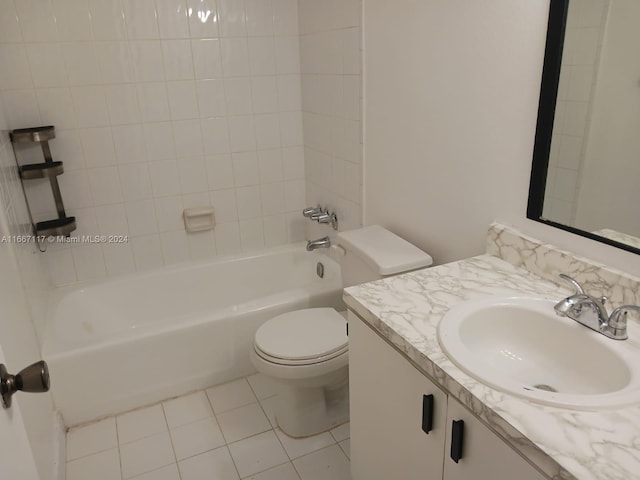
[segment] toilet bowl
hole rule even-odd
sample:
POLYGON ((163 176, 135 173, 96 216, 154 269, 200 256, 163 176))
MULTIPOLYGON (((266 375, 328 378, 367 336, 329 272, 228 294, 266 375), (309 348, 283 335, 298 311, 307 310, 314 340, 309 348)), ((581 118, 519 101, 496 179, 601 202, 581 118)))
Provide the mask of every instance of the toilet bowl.
POLYGON ((305 437, 328 430, 348 420, 348 347, 346 331, 346 312, 339 313, 332 308, 314 308, 289 312, 275 317, 261 326, 256 333, 253 348, 250 353, 252 362, 258 371, 279 383, 276 416, 279 427, 291 437, 305 437))
MULTIPOLYGON (((311 308, 286 313, 268 320, 257 330, 250 353, 251 361, 258 371, 276 381, 278 385, 276 420, 282 431, 291 437, 304 437, 314 435, 346 422, 349 418, 348 389, 348 344, 346 312, 338 312, 332 308, 311 308)), ((380 226, 375 225, 355 230, 337 233, 337 242, 343 255, 340 261, 344 288, 350 286, 425 267, 432 264, 431 256, 380 226)))

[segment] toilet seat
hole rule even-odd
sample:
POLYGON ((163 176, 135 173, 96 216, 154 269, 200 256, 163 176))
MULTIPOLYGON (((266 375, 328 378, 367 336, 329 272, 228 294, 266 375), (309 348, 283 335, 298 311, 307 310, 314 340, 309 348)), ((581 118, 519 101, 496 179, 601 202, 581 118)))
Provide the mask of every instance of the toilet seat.
POLYGON ((344 354, 348 351, 348 338, 346 334, 346 322, 344 317, 333 308, 312 308, 285 313, 273 318, 261 326, 256 333, 254 340, 254 351, 265 360, 273 363, 285 365, 310 365, 327 361, 344 354))

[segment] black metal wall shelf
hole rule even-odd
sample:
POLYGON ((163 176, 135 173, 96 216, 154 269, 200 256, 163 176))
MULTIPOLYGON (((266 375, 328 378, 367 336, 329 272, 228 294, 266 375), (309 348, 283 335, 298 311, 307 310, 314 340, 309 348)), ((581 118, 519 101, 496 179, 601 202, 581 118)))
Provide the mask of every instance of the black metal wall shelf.
MULTIPOLYGON (((72 216, 67 218, 57 178, 64 172, 62 161, 53 161, 48 141, 55 138, 55 126, 43 126, 30 128, 17 129, 10 132, 10 137, 15 149, 16 144, 27 143, 39 143, 43 151, 44 162, 18 165, 19 174, 22 181, 35 179, 48 178, 57 210, 58 218, 40 222, 34 222, 26 192, 25 197, 34 233, 38 237, 61 236, 69 236, 76 228, 76 219, 72 216)), ((18 156, 16 151, 16 163, 18 156)))

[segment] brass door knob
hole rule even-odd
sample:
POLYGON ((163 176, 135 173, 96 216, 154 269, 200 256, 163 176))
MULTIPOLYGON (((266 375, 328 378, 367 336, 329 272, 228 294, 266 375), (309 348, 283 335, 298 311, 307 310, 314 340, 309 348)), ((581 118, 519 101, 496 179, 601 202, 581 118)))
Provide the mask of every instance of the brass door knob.
POLYGON ((50 380, 48 367, 45 361, 41 360, 25 368, 15 375, 9 374, 4 364, 0 364, 0 393, 2 397, 2 402, 5 409, 11 407, 12 395, 18 391, 31 392, 35 393, 48 391, 50 387, 50 380))

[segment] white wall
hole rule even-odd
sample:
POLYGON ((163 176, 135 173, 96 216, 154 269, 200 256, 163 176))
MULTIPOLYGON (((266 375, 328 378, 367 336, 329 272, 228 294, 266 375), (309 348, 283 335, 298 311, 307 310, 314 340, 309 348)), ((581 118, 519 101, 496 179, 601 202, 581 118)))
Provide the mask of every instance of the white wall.
POLYGON ((526 207, 548 12, 548 2, 514 2, 510 0, 489 0, 481 2, 425 0, 420 2, 404 1, 364 0, 365 139, 365 224, 382 223, 431 253, 439 264, 481 253, 488 224, 496 220, 512 225, 540 239, 636 274, 640 273, 640 257, 526 219, 526 207))
MULTIPOLYGON (((312 206, 321 205, 337 212, 340 230, 358 228, 362 223, 362 146, 361 123, 361 32, 362 0, 333 0, 329 1, 299 0, 300 49, 301 57, 302 89, 307 203, 312 206)), ((309 237, 330 233, 329 228, 310 228, 309 237)))
MULTIPOLYGON (((200 259, 302 240, 304 231, 299 213, 305 203, 299 65, 297 0, 5 0, 0 21, 0 89, 7 108, 9 129, 55 123, 59 137, 51 142, 54 159, 65 161, 65 173, 59 179, 68 214, 78 216, 77 234, 122 234, 130 236, 130 243, 53 246, 47 256, 53 283, 62 284, 130 272, 190 259, 200 259), (214 205, 218 224, 214 232, 186 235, 180 216, 184 207, 214 205)), ((39 221, 54 214, 47 182, 35 182, 30 191, 39 221)), ((41 159, 39 150, 23 154, 41 159)))
POLYGON ((640 97, 638 63, 635 53, 635 46, 640 44, 640 33, 636 21, 640 16, 640 3, 634 0, 615 0, 611 5, 606 36, 602 52, 601 67, 593 106, 591 127, 582 178, 576 221, 579 228, 590 230, 609 228, 632 235, 640 237, 640 219, 637 210, 640 200, 640 188, 637 183, 640 176, 640 163, 637 156, 640 151, 640 119, 638 112, 640 97))

